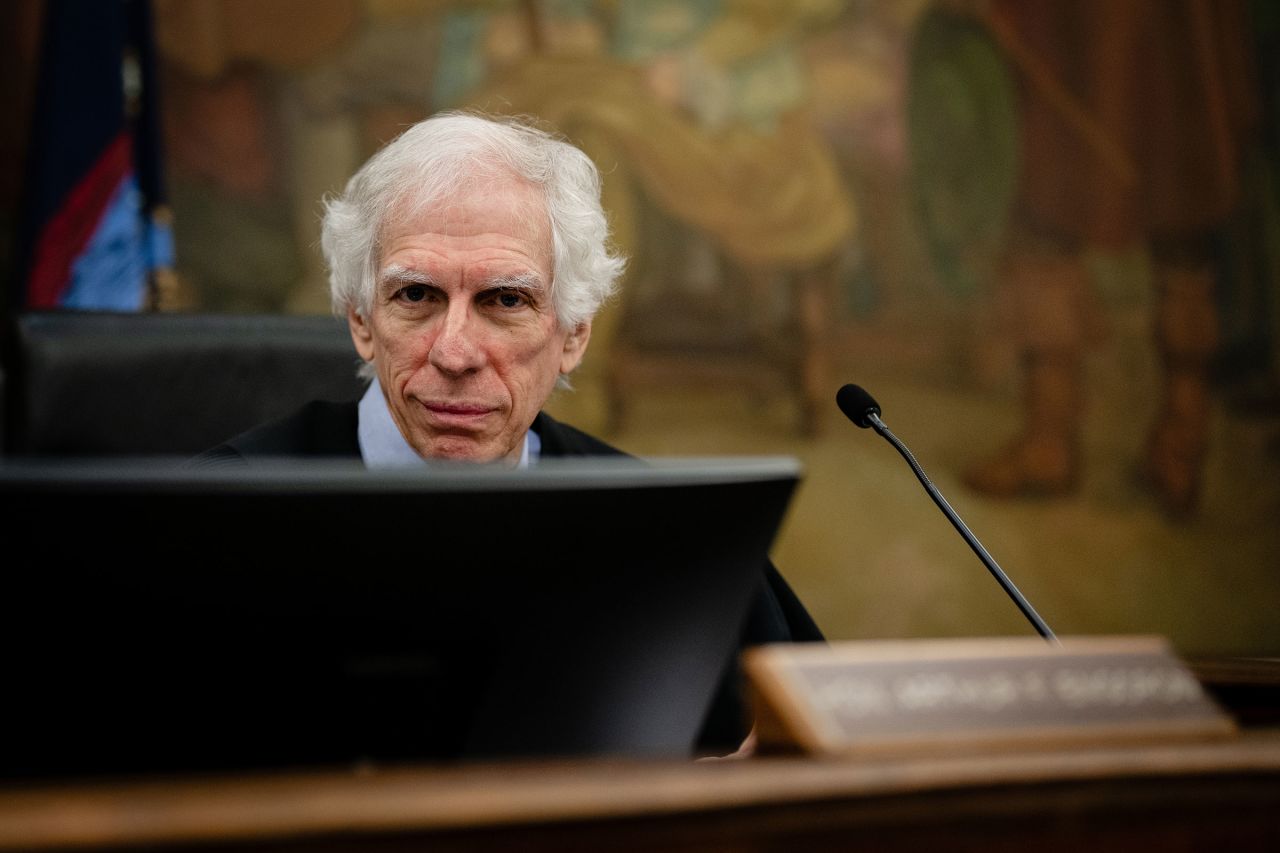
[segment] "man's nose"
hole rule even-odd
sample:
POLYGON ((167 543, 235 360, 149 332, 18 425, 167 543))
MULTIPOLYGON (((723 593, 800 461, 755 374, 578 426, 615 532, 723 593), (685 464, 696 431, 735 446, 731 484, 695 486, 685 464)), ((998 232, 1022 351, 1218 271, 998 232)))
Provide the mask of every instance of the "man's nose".
POLYGON ((481 331, 478 318, 474 317, 469 306, 453 303, 442 319, 442 324, 430 350, 429 361, 433 367, 450 376, 460 376, 478 369, 484 365, 485 355, 480 339, 481 331))

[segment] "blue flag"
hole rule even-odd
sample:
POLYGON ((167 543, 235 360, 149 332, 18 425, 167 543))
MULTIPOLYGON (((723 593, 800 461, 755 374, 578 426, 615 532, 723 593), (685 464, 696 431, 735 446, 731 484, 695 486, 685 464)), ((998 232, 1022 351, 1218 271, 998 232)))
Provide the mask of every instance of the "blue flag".
POLYGON ((16 302, 20 307, 116 310, 140 310, 148 305, 151 278, 156 270, 173 266, 173 244, 164 203, 155 89, 154 56, 148 0, 46 0, 41 63, 29 152, 26 219, 21 245, 22 270, 16 302))

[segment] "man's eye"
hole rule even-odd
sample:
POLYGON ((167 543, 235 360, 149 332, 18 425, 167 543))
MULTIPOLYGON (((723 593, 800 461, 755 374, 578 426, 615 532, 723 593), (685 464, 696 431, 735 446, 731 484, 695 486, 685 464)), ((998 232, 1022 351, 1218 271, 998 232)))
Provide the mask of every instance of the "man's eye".
POLYGON ((411 302, 422 302, 427 298, 428 292, 427 288, 422 285, 410 285, 401 289, 400 296, 405 300, 411 302))
POLYGON ((500 291, 496 296, 496 300, 503 308, 514 309, 526 303, 526 297, 518 291, 507 290, 509 291, 500 291))

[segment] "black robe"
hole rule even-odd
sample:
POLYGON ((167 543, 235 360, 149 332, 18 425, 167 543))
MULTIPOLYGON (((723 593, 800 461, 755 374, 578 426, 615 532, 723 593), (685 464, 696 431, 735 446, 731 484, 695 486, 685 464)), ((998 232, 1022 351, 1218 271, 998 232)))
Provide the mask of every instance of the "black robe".
MULTIPOLYGON (((285 457, 318 457, 359 458, 358 404, 314 401, 289 416, 248 431, 198 456, 193 462, 198 467, 249 465, 254 458, 285 457)), ((809 613, 771 562, 765 568, 763 580, 744 625, 741 641, 742 648, 769 643, 822 641, 822 635, 809 613)), ((741 694, 741 677, 735 660, 729 660, 698 740, 699 752, 717 752, 734 749, 745 738, 747 717, 741 694)), ((532 426, 541 439, 541 455, 548 457, 622 456, 624 452, 540 412, 532 426)))

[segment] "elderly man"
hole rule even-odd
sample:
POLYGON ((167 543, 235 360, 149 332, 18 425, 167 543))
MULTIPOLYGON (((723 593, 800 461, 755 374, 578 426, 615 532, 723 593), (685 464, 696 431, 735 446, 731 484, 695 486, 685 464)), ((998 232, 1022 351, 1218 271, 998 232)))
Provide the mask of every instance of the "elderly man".
MULTIPOLYGON (((369 467, 412 464, 436 458, 526 466, 542 456, 617 456, 621 452, 540 412, 550 394, 581 362, 590 337, 592 316, 613 290, 624 263, 607 250, 608 230, 596 168, 579 149, 527 125, 460 114, 443 114, 416 124, 377 154, 351 179, 342 195, 328 203, 322 234, 334 308, 346 316, 370 386, 359 403, 311 403, 290 417, 246 433, 202 455, 202 463, 244 463, 265 456, 360 456, 369 467)), ((821 639, 817 628, 780 575, 770 566, 745 628, 743 644, 821 639)), ((743 735, 735 669, 730 666, 700 739, 707 748, 737 745, 743 735)))
POLYGON ((525 465, 539 456, 617 453, 601 443, 539 413, 551 392, 580 363, 589 340, 593 315, 612 292, 624 261, 609 254, 597 172, 583 152, 534 128, 467 115, 446 114, 418 123, 377 154, 352 178, 341 196, 328 202, 321 242, 329 266, 333 309, 346 317, 370 387, 358 406, 313 403, 289 419, 242 435, 205 455, 206 460, 273 455, 361 456, 370 467, 420 462, 424 459, 450 459, 525 465))

